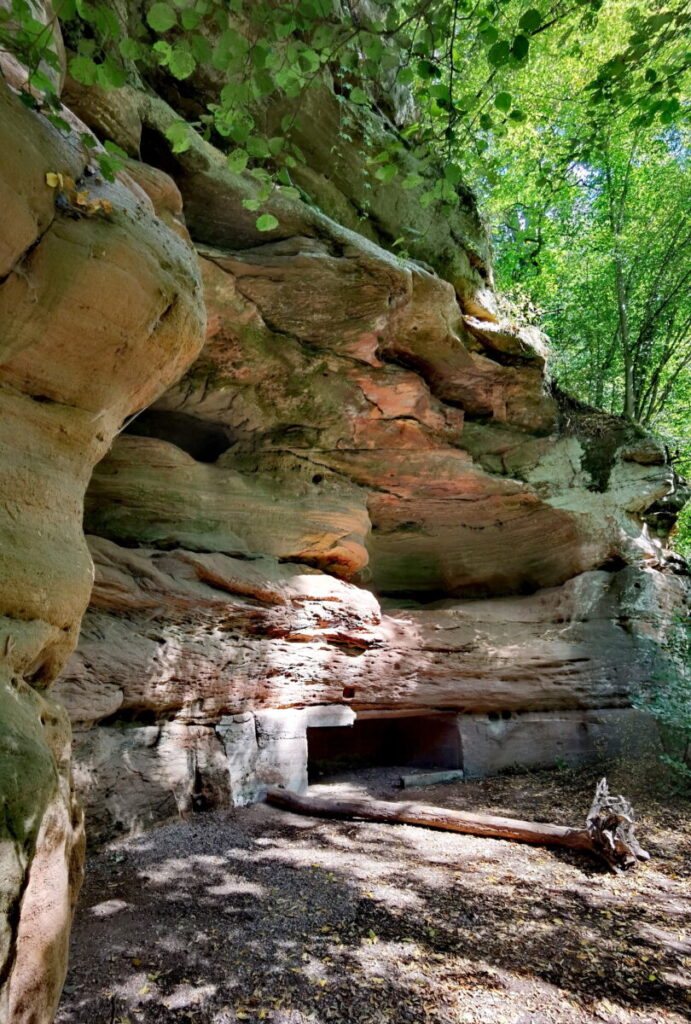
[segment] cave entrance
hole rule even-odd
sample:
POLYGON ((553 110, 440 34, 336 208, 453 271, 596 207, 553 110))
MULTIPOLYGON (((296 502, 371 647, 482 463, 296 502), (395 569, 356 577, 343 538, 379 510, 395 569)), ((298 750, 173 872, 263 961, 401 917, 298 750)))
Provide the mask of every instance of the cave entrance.
POLYGON ((385 767, 437 769, 460 769, 462 765, 462 753, 457 714, 435 712, 408 714, 394 713, 388 714, 360 712, 352 726, 307 729, 309 783, 324 781, 330 776, 359 769, 385 767))

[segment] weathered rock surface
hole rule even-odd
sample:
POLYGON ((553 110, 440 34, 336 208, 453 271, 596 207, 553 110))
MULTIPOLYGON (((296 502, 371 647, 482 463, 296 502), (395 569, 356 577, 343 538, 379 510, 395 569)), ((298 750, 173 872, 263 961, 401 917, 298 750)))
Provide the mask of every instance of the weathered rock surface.
POLYGON ((440 708, 462 712, 461 735, 468 744, 468 768, 489 770, 522 761, 519 753, 544 733, 543 751, 532 755, 529 763, 596 752, 593 729, 612 750, 612 736, 630 719, 597 709, 627 709, 631 688, 648 675, 656 656, 658 620, 684 601, 685 585, 680 578, 630 566, 616 573, 593 571, 529 596, 443 602, 385 613, 371 593, 325 574, 265 557, 238 560, 221 554, 122 548, 106 540, 91 538, 97 579, 79 647, 53 691, 68 709, 77 733, 77 780, 92 814, 93 837, 124 830, 197 806, 257 798, 267 784, 306 782, 308 753, 305 729, 344 724, 342 714, 423 713, 440 708), (511 743, 489 723, 483 759, 475 721, 486 722, 487 712, 513 716, 511 743), (262 716, 274 708, 282 710, 287 731, 262 732, 262 716), (342 707, 334 722, 305 723, 304 713, 342 707), (590 739, 583 735, 584 721, 592 724, 590 739), (593 709, 590 719, 574 709, 593 709))
POLYGON ((76 643, 80 619, 89 598, 93 573, 81 526, 83 497, 92 469, 127 416, 151 402, 194 359, 203 336, 204 313, 193 252, 157 219, 143 192, 132 193, 122 182, 104 183, 88 172, 85 151, 76 134, 65 137, 27 107, 0 81, 0 191, 3 213, 0 223, 0 586, 0 751, 2 800, 0 847, 0 1018, 19 1024, 51 1021, 64 976, 70 917, 81 871, 82 825, 70 782, 70 728, 64 709, 45 693, 76 643), (86 218, 67 208, 57 209, 55 191, 45 183, 48 171, 70 176, 91 194, 112 201, 113 213, 86 218))
MULTIPOLYGON (((96 469, 87 494, 85 522, 98 574, 79 649, 56 688, 79 734, 77 773, 96 836, 134 827, 201 805, 256 799, 268 782, 303 786, 309 757, 307 714, 324 707, 362 715, 454 713, 470 762, 493 769, 528 750, 542 728, 545 757, 585 755, 622 732, 632 688, 655 661, 655 626, 686 599, 683 582, 665 571, 662 544, 649 536, 643 517, 674 491, 674 477, 663 450, 630 426, 572 404, 546 387, 546 340, 536 329, 496 323, 482 231, 471 206, 460 209, 455 256, 439 236, 438 260, 420 253, 429 265, 395 257, 382 245, 395 221, 394 185, 374 196, 378 226, 358 233, 353 175, 340 169, 328 184, 319 167, 322 136, 312 144, 302 187, 310 180, 339 225, 314 207, 276 197, 266 207, 280 219, 280 228, 261 238, 242 204, 254 187, 249 177, 230 174, 216 150, 198 139, 172 162, 202 270, 208 325, 207 345, 191 371, 131 423, 96 469), (514 715, 499 739, 485 729, 486 714, 514 715), (265 715, 278 715, 276 730, 261 725, 265 715)), ((149 155, 162 155, 161 137, 173 114, 163 101, 125 90, 113 109, 138 110, 149 155)), ((135 170, 133 174, 174 228, 180 224, 180 200, 135 170)), ((104 97, 80 98, 80 111, 96 125, 104 122, 104 97)), ((328 102, 323 138, 329 140, 328 102)))
MULTIPOLYGON (((204 278, 210 318, 210 340, 194 370, 130 428, 160 439, 158 445, 123 437, 94 475, 86 528, 118 541, 233 552, 263 552, 319 566, 389 594, 482 596, 549 587, 617 558, 636 563, 657 558, 659 548, 642 532, 639 514, 673 489, 673 475, 663 453, 648 463, 630 459, 631 438, 621 458, 612 450, 606 486, 589 471, 585 439, 558 431, 558 405, 545 391, 541 365, 503 364, 476 350, 480 334, 502 334, 494 325, 468 334, 451 286, 436 277, 353 238, 345 251, 303 237, 230 254, 204 249, 204 278)), ((507 327, 504 335, 513 343, 521 332, 507 327)), ((532 354, 545 342, 529 336, 532 354)))
MULTIPOLYGON (((615 750, 625 728, 647 730, 629 709, 631 687, 651 674, 661 627, 688 598, 684 580, 672 573, 662 545, 676 484, 664 450, 632 427, 566 400, 545 379, 546 340, 536 330, 497 322, 487 239, 472 198, 459 188, 457 211, 437 220, 395 185, 374 187, 363 223, 357 146, 339 150, 337 104, 325 74, 304 101, 305 165, 295 170, 313 205, 274 194, 265 205, 280 225, 265 235, 243 201, 257 196, 256 178, 230 173, 224 155, 196 136, 185 153, 171 155, 164 132, 179 115, 164 99, 129 88, 102 93, 68 81, 66 95, 86 124, 157 167, 132 161, 111 185, 89 169, 74 112, 64 111, 76 131, 64 137, 0 82, 0 320, 0 485, 0 761, 3 797, 0 842, 0 1015, 17 1024, 49 1022, 63 976, 69 918, 79 871, 83 832, 70 778, 68 714, 76 734, 74 775, 95 839, 201 809, 259 799, 267 785, 306 786, 312 729, 342 746, 363 721, 420 720, 430 738, 441 721, 473 771, 490 771, 523 759, 589 756, 602 743, 615 750), (46 172, 66 174, 113 209, 87 218, 46 184, 46 172), (403 220, 421 236, 404 260, 387 251, 403 220), (97 573, 77 652, 70 656, 92 585, 92 557, 97 573), (653 515, 661 536, 651 539, 646 523, 653 515)), ((364 109, 355 137, 374 130, 364 109)))

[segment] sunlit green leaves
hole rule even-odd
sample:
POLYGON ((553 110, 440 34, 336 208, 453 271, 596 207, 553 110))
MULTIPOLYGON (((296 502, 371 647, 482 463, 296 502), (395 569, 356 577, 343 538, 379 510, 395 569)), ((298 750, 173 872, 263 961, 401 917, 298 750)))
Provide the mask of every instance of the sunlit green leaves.
POLYGON ((188 124, 184 121, 180 120, 172 123, 165 132, 167 140, 169 141, 173 153, 181 153, 186 151, 190 148, 191 142, 191 130, 188 124))
MULTIPOLYGON (((398 0, 353 18, 346 10, 335 18, 332 0, 301 0, 279 5, 269 0, 147 0, 139 23, 131 18, 125 36, 114 5, 84 0, 61 0, 60 17, 81 19, 72 28, 78 37, 70 70, 83 85, 122 86, 133 63, 144 77, 152 65, 162 67, 173 78, 185 80, 204 67, 223 85, 204 111, 196 114, 195 129, 228 153, 228 167, 236 173, 264 174, 262 190, 273 181, 294 190, 289 174, 305 159, 296 144, 301 129, 297 114, 311 88, 333 81, 343 121, 341 139, 361 147, 370 167, 364 190, 398 181, 403 188, 420 188, 424 203, 452 204, 462 168, 478 163, 484 188, 501 176, 500 147, 515 145, 538 124, 540 92, 554 69, 579 59, 587 71, 570 87, 555 90, 547 99, 553 104, 583 94, 584 83, 590 106, 586 130, 573 145, 565 135, 562 150, 586 161, 593 150, 597 128, 622 109, 635 127, 676 125, 682 115, 680 58, 684 24, 679 15, 682 0, 661 0, 652 13, 644 0, 630 0, 627 8, 615 0, 579 0, 576 4, 513 0, 481 7, 432 0, 422 8, 415 0, 398 0), (384 154, 370 158, 383 144, 369 137, 370 108, 382 103, 382 84, 395 81, 398 110, 418 108, 416 124, 398 123, 398 144, 411 147, 417 162, 413 169, 388 140, 384 154), (274 97, 287 109, 270 139, 259 114, 274 97), (661 32, 678 46, 671 58, 658 55, 661 32)), ((58 98, 45 67, 59 68, 55 52, 27 56, 30 84, 47 95, 44 104, 58 117, 58 98)), ((29 54, 36 36, 44 31, 25 0, 14 0, 24 13, 12 41, 18 53, 29 54)), ((171 126, 169 137, 175 152, 184 152, 192 138, 182 121, 171 126)), ((0 12, 0 46, 5 23, 0 12)))
POLYGON ((270 214, 264 214, 256 219, 256 226, 259 231, 264 232, 271 231, 279 226, 279 222, 277 218, 270 214))
POLYGON ((398 167, 394 164, 385 164, 377 168, 375 172, 375 178, 383 183, 387 183, 393 180, 396 176, 398 172, 398 167))
POLYGON ((239 148, 228 154, 227 161, 228 168, 235 173, 240 173, 246 169, 249 159, 249 155, 246 150, 239 148))
POLYGON ((172 48, 167 64, 168 68, 173 76, 178 79, 184 79, 189 77, 194 71, 196 67, 196 61, 188 46, 185 42, 180 42, 175 44, 172 48))
POLYGON ((156 2, 147 11, 146 18, 149 25, 155 32, 165 32, 169 30, 177 24, 177 16, 175 11, 169 4, 162 2, 156 2))
POLYGON ((83 85, 90 86, 95 84, 97 80, 97 67, 94 61, 89 57, 79 55, 72 58, 69 62, 69 69, 70 73, 75 80, 83 85))

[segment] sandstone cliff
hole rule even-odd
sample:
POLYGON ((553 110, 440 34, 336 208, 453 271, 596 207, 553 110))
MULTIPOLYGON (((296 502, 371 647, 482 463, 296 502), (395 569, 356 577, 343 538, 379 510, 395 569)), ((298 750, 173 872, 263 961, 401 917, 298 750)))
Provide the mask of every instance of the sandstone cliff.
POLYGON ((363 221, 353 149, 338 147, 333 95, 320 83, 303 118, 306 164, 299 172, 314 205, 277 197, 268 203, 280 226, 263 236, 241 203, 255 188, 250 177, 229 173, 222 155, 198 138, 188 152, 172 158, 163 134, 174 112, 164 99, 128 88, 108 93, 67 85, 74 134, 60 134, 0 82, 1 273, 0 422, 3 485, 0 509, 0 751, 3 804, 0 1011, 14 1022, 49 1021, 62 982, 70 910, 80 872, 81 820, 71 788, 69 715, 75 734, 74 774, 95 837, 151 824, 181 812, 257 799, 269 782, 305 786, 309 733, 398 714, 453 719, 467 770, 482 772, 517 761, 592 754, 596 747, 629 743, 631 686, 652 671, 660 625, 686 598, 686 586, 645 524, 646 512, 674 492, 675 479, 663 448, 633 428, 568 401, 547 386, 545 340, 536 330, 497 322, 487 238, 471 197, 460 189, 455 217, 437 221, 394 185, 375 186, 363 221), (112 186, 88 166, 77 117, 136 156, 112 186), (89 218, 57 201, 47 173, 61 173, 113 207, 89 218), (391 243, 403 226, 415 229, 410 258, 391 255, 391 243))
POLYGON ((636 429, 558 395, 546 382, 547 341, 537 330, 498 322, 486 235, 472 198, 460 190, 455 218, 436 220, 394 185, 372 187, 367 221, 357 220, 361 177, 339 139, 334 96, 321 84, 308 105, 301 138, 309 163, 299 171, 323 208, 277 197, 268 202, 280 225, 264 236, 242 205, 252 179, 231 174, 217 151, 197 138, 190 151, 172 158, 161 135, 173 114, 165 101, 130 90, 104 95, 73 87, 73 103, 95 130, 114 131, 125 118, 143 153, 173 174, 181 192, 154 195, 162 218, 184 216, 197 250, 208 316, 207 343, 193 368, 121 433, 94 473, 86 498, 85 525, 97 579, 78 649, 55 688, 76 729, 76 778, 96 836, 139 827, 186 810, 258 799, 267 783, 306 785, 309 732, 397 714, 454 718, 467 771, 479 773, 513 763, 576 758, 638 742, 650 726, 628 710, 632 686, 651 672, 658 626, 684 600, 685 587, 645 524, 646 511, 674 492, 675 480, 663 447, 636 429), (420 227, 412 259, 393 256, 386 245, 410 224, 420 227))
POLYGON ((70 725, 63 707, 46 692, 74 647, 93 581, 92 563, 82 532, 83 495, 95 463, 102 458, 126 417, 151 401, 181 374, 200 349, 205 319, 197 262, 189 246, 158 220, 145 193, 126 177, 111 186, 89 171, 77 130, 66 137, 31 110, 0 79, 0 185, 3 212, 0 224, 0 452, 0 773, 2 797, 0 848, 0 1019, 16 1022, 50 1020, 62 985, 71 910, 79 879, 82 841, 81 812, 70 789, 70 725), (60 173, 112 204, 112 213, 88 218, 59 210, 45 174, 60 173))

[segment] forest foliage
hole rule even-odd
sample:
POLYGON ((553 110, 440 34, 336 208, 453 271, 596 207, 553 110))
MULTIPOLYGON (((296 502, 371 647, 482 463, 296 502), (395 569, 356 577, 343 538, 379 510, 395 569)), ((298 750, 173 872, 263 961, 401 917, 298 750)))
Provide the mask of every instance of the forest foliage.
MULTIPOLYGON (((201 71, 221 84, 202 113, 192 123, 181 115, 167 130, 173 152, 185 152, 195 131, 226 152, 230 171, 253 175, 259 190, 244 205, 256 213, 258 230, 273 231, 279 223, 262 205, 275 190, 310 201, 292 179, 303 156, 294 136, 305 92, 327 77, 339 98, 346 141, 386 94, 395 96, 398 115, 385 108, 392 129, 382 138, 359 132, 368 177, 376 183, 398 182, 434 213, 443 217, 467 182, 479 197, 493 234, 498 285, 510 298, 509 313, 539 323, 553 339, 552 372, 561 386, 587 402, 662 432, 681 471, 690 472, 691 306, 689 287, 691 245, 688 96, 691 0, 355 0, 113 0, 53 0, 68 48, 68 72, 80 83, 108 88, 156 82, 162 71, 183 84, 201 71), (278 134, 268 134, 260 112, 273 97, 287 107, 278 134), (414 173, 402 156, 411 153, 418 159, 414 173)), ((0 14, 0 45, 14 52, 28 69, 24 101, 39 108, 59 126, 63 124, 52 72, 59 66, 50 25, 40 19, 36 0, 10 0, 0 14)), ((109 142, 99 157, 105 175, 115 173, 124 154, 109 142)), ((685 526, 679 543, 691 545, 691 526, 685 526)), ((391 244, 405 256, 406 235, 391 244)))

